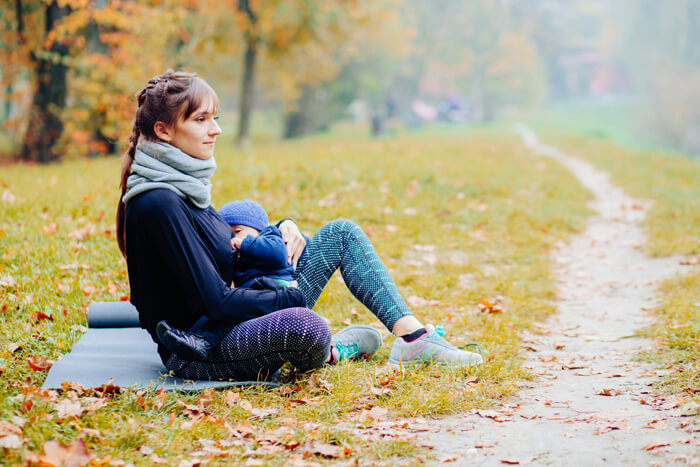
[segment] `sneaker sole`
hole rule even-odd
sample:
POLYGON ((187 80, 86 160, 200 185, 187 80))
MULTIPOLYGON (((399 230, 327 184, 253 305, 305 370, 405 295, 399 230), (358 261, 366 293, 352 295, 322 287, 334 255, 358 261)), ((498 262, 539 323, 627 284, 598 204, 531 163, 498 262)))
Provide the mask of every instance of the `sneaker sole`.
POLYGON ((434 365, 458 366, 460 367, 467 366, 471 367, 476 366, 483 366, 483 356, 480 361, 474 362, 467 362, 461 363, 451 362, 447 360, 442 360, 439 357, 427 360, 412 360, 404 361, 389 357, 388 364, 397 367, 402 366, 406 367, 411 366, 434 365))

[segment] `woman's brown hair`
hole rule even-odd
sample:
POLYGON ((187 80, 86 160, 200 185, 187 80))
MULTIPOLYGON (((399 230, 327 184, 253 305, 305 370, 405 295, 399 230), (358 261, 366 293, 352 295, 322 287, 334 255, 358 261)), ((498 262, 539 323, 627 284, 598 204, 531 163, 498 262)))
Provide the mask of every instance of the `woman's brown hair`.
POLYGON ((127 180, 130 174, 138 142, 141 137, 152 140, 158 139, 154 132, 154 125, 160 121, 169 126, 173 125, 180 119, 185 120, 202 105, 209 100, 213 100, 215 107, 218 107, 218 98, 212 88, 202 79, 193 73, 169 71, 151 79, 146 86, 137 95, 137 106, 132 133, 129 139, 129 147, 122 157, 120 186, 121 192, 116 217, 116 227, 118 244, 122 255, 126 256, 125 207, 122 198, 126 192, 127 180))

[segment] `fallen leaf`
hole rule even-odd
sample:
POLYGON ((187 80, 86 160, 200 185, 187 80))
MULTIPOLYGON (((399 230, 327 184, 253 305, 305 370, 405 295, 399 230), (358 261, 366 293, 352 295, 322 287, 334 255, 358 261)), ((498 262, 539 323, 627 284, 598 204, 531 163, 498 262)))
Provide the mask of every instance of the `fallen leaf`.
POLYGON ((213 400, 215 396, 216 392, 214 388, 208 388, 201 393, 197 400, 198 404, 203 407, 209 406, 213 400))
POLYGON ((656 420, 652 420, 648 423, 641 428, 665 430, 668 428, 669 424, 667 420, 662 420, 654 419, 656 420))
POLYGON ((700 260, 698 257, 691 257, 679 261, 679 264, 682 265, 697 265, 700 260))
POLYGON ((45 235, 49 236, 53 235, 58 232, 58 225, 54 222, 52 222, 42 227, 41 230, 45 235))
POLYGON ((305 443, 302 447, 304 457, 309 457, 315 455, 320 455, 324 457, 339 458, 352 452, 349 448, 336 445, 315 440, 305 443))
POLYGON ((664 442, 656 442, 645 445, 642 450, 649 451, 662 447, 670 446, 670 443, 664 442))
POLYGON ((75 262, 74 263, 63 265, 58 266, 60 270, 77 269, 90 270, 91 266, 84 264, 82 264, 75 262))
POLYGON ((249 418, 254 419, 263 419, 275 415, 279 413, 279 409, 275 408, 252 408, 251 411, 252 416, 249 418))
POLYGON ((320 200, 318 201, 318 205, 322 207, 329 207, 334 206, 337 202, 337 193, 331 192, 320 200))
POLYGON ((609 389, 602 389, 599 393, 598 391, 597 395, 608 396, 615 396, 621 393, 622 393, 622 391, 608 388, 609 389))
POLYGON ((45 356, 30 356, 27 360, 29 365, 32 370, 37 371, 48 371, 54 363, 45 356))
POLYGON ((6 348, 7 352, 12 353, 13 353, 21 349, 22 347, 22 345, 17 343, 8 343, 6 346, 6 348))
POLYGON ((33 322, 44 320, 54 321, 54 319, 52 315, 48 315, 40 311, 39 311, 35 313, 30 313, 28 316, 29 321, 35 321, 33 322))
POLYGON ((240 393, 231 391, 232 390, 228 390, 224 395, 224 402, 227 406, 232 407, 238 405, 238 402, 241 398, 240 393))
POLYGON ((5 189, 0 196, 0 200, 3 202, 10 204, 10 203, 14 203, 17 199, 9 190, 10 189, 5 189))
POLYGON ((93 223, 88 223, 81 227, 77 228, 70 232, 69 237, 77 241, 82 241, 87 239, 94 234, 96 229, 93 223))
POLYGON ((249 400, 241 399, 238 404, 238 406, 247 411, 251 411, 253 407, 252 406, 251 402, 247 401, 249 400))
POLYGON ((618 422, 616 423, 606 423, 600 424, 598 428, 594 433, 594 435, 598 435, 603 434, 609 432, 613 430, 622 430, 627 428, 629 426, 623 422, 618 422))
POLYGON ((502 414, 496 411, 492 410, 477 410, 476 412, 480 417, 493 419, 494 421, 501 422, 500 418, 502 414))
POLYGON ((498 443, 497 441, 485 441, 474 445, 474 448, 478 449, 482 449, 491 448, 495 447, 498 443))
POLYGON ((498 296, 494 298, 489 300, 482 298, 477 306, 480 311, 491 314, 495 314, 500 313, 504 311, 503 298, 502 296, 498 296))
POLYGON ((47 441, 43 446, 44 454, 39 457, 40 465, 60 466, 71 467, 77 467, 87 465, 91 461, 93 456, 88 453, 84 440, 75 440, 67 445, 54 441, 47 441))
POLYGON ((103 396, 107 394, 116 394, 122 392, 119 386, 114 385, 114 381, 111 377, 107 383, 102 385, 103 386, 93 388, 93 391, 99 395, 103 396))
POLYGON ((80 416, 84 411, 80 402, 78 401, 73 401, 68 399, 64 399, 56 404, 55 407, 58 417, 61 418, 80 416))
POLYGON ((418 296, 412 295, 406 298, 408 304, 412 307, 432 306, 439 305, 441 301, 433 300, 428 300, 418 296))
POLYGON ((178 400, 177 403, 179 406, 183 407, 183 412, 186 416, 192 420, 197 420, 203 417, 208 414, 203 407, 199 405, 187 404, 180 400, 178 400))
POLYGON ((22 435, 22 429, 14 424, 1 420, 0 421, 0 436, 17 435, 22 435))
POLYGON ((388 412, 388 409, 384 407, 373 407, 367 414, 368 416, 376 421, 385 420, 387 416, 388 412))
POLYGON ((82 402, 87 402, 84 407, 84 412, 92 412, 109 405, 109 400, 104 398, 85 398, 82 402))
POLYGON ((22 447, 23 442, 22 438, 18 435, 14 434, 4 436, 0 436, 0 448, 15 449, 22 447))
POLYGON ((374 386, 370 387, 370 392, 375 395, 380 396, 384 396, 392 393, 393 392, 391 389, 387 388, 378 388, 374 386))
POLYGON ((681 406, 678 410, 678 414, 681 416, 693 416, 700 415, 700 403, 694 401, 690 401, 681 406))
POLYGON ((0 287, 14 288, 16 287, 16 283, 12 276, 11 275, 8 275, 0 277, 0 287))

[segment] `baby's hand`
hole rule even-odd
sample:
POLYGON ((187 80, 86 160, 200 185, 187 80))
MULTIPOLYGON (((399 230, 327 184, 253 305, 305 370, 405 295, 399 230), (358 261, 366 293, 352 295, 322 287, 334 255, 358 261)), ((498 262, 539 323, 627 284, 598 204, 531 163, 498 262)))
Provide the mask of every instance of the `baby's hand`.
POLYGON ((231 239, 231 244, 233 248, 238 250, 241 248, 242 240, 242 239, 234 237, 234 238, 231 239))

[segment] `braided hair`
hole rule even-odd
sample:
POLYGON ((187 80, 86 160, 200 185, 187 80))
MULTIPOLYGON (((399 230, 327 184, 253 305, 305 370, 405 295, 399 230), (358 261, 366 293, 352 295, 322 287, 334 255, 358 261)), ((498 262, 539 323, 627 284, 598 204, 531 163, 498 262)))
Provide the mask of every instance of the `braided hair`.
POLYGON ((132 132, 129 138, 129 147, 122 157, 120 186, 121 192, 116 217, 116 228, 118 245, 122 255, 126 258, 125 206, 122 199, 126 192, 127 180, 131 172, 137 146, 140 138, 154 140, 158 139, 154 131, 154 125, 158 122, 162 122, 168 126, 172 126, 179 120, 185 120, 203 104, 208 100, 213 100, 218 107, 218 98, 215 92, 204 80, 193 73, 180 72, 169 70, 163 74, 153 77, 148 83, 137 95, 137 105, 132 132))

